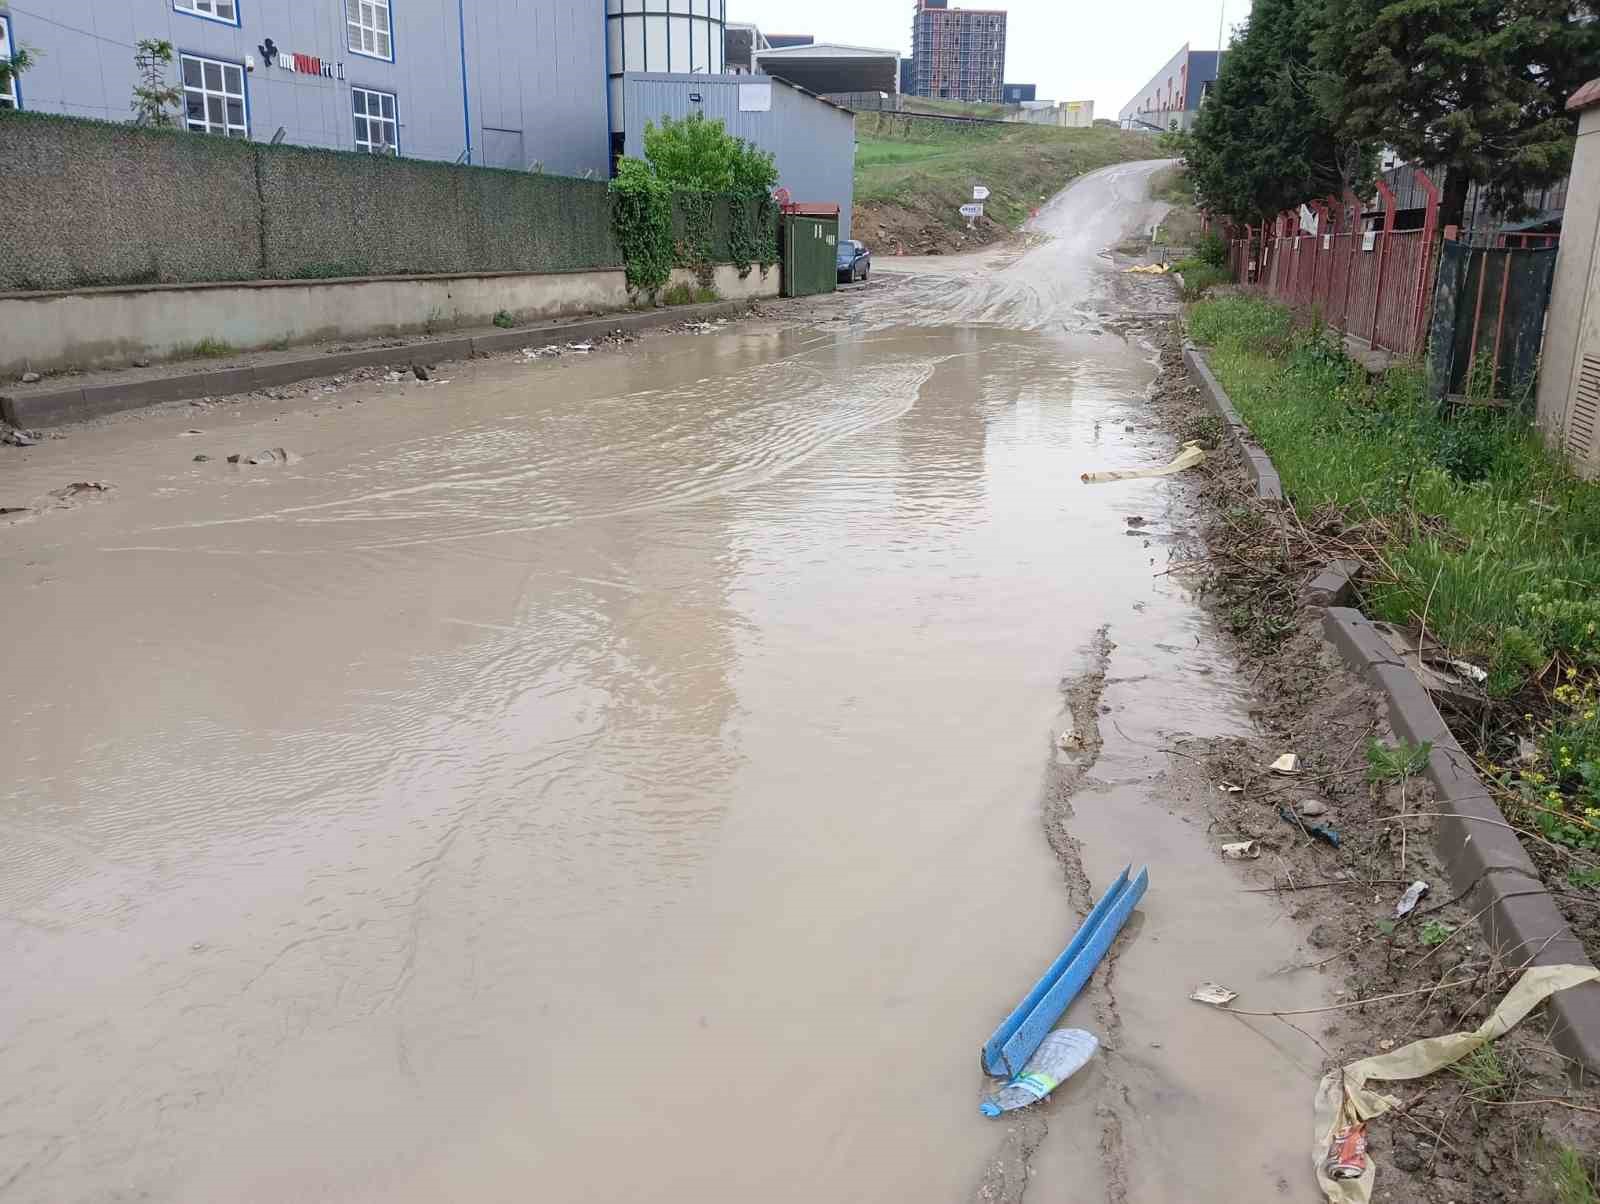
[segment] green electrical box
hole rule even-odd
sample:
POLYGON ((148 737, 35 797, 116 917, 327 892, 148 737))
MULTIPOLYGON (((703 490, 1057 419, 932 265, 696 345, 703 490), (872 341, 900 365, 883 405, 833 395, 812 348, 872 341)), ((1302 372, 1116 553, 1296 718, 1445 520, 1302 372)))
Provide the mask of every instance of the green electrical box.
POLYGON ((827 206, 829 213, 806 213, 786 210, 782 217, 782 266, 781 293, 787 297, 807 296, 834 291, 837 278, 836 257, 838 242, 839 221, 837 207, 827 206))

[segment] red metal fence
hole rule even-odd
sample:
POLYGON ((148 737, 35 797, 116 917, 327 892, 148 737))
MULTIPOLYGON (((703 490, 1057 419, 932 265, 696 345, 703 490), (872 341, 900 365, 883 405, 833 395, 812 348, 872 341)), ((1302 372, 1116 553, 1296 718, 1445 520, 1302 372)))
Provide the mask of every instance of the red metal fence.
POLYGON ((1438 253, 1439 191, 1421 171, 1417 174, 1429 197, 1421 229, 1396 230, 1395 197, 1381 180, 1378 185, 1385 209, 1381 227, 1363 228, 1361 204, 1353 196, 1330 198, 1307 205, 1315 219, 1316 234, 1305 231, 1301 213, 1286 213, 1261 228, 1246 227, 1246 237, 1232 242, 1231 263, 1235 281, 1256 284, 1271 297, 1292 305, 1318 309, 1327 323, 1374 346, 1409 355, 1423 350, 1438 253))

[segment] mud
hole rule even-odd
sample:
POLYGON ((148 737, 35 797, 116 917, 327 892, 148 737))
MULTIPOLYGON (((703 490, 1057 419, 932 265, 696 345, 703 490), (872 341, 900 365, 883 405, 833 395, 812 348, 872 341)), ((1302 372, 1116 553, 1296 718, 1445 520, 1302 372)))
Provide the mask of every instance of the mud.
POLYGON ((0 1197, 8 1200, 861 1199, 1313 1200, 1305 1142, 1319 1031, 1227 1016, 1187 1000, 1199 980, 1225 981, 1257 1008, 1316 1006, 1339 980, 1331 968, 1277 974, 1316 955, 1291 900, 1245 890, 1268 868, 1221 861, 1216 794, 1190 741, 1254 739, 1253 696, 1188 576, 1197 499, 1185 478, 1084 487, 1081 471, 1165 462, 1173 446, 1148 404, 1156 356, 1139 335, 1173 304, 1133 290, 1105 251, 1151 220, 1146 163, 1089 175, 1043 210, 1027 253, 877 266, 871 284, 697 335, 652 336, 585 355, 441 365, 429 381, 382 378, 82 426, 30 449, 4 449, 6 495, 35 500, 76 480, 111 483, 109 494, 2 529, 0 602, 15 632, 2 693, 10 728, 0 752, 0 957, 0 1197), (1128 862, 1150 865, 1151 891, 1066 1021, 1097 1031, 1103 1052, 1049 1101, 1000 1123, 979 1116, 978 1045, 1064 944, 1094 897, 1128 862), (225 457, 279 446, 295 461, 250 467, 225 457))
MULTIPOLYGON (((1309 928, 1305 952, 1275 971, 1284 980, 1322 978, 1330 1013, 1265 1021, 1269 1025, 1323 1021, 1317 1040, 1330 1068, 1423 1037, 1474 1028, 1488 1015, 1522 967, 1491 955, 1479 936, 1476 918, 1457 902, 1432 847, 1431 790, 1417 780, 1371 781, 1365 752, 1369 741, 1394 745, 1381 696, 1349 671, 1321 634, 1321 612, 1307 603, 1303 588, 1313 572, 1275 566, 1279 514, 1259 507, 1244 471, 1184 371, 1177 329, 1169 325, 1159 337, 1161 371, 1152 393, 1152 407, 1176 441, 1201 437, 1214 449, 1192 495, 1187 571, 1203 590, 1251 684, 1253 732, 1233 737, 1194 738, 1175 744, 1179 772, 1204 794, 1213 841, 1257 840, 1261 859, 1234 864, 1253 889, 1280 898, 1294 921, 1309 928), (1337 829, 1342 842, 1336 850, 1280 818, 1281 808, 1300 810, 1309 799, 1327 809, 1312 822, 1337 829), (1410 882, 1430 882, 1431 892, 1406 920, 1394 924, 1394 906, 1410 882), (1294 778, 1273 774, 1266 766, 1287 750, 1299 754, 1304 771, 1294 778), (1451 934, 1442 944, 1423 939, 1425 925, 1440 924, 1451 934), (1472 979, 1467 989, 1428 991, 1446 980, 1472 979), (1423 994, 1384 1002, 1359 1002, 1409 990, 1423 994)), ((1382 1165, 1375 1198, 1434 1204, 1551 1199, 1550 1152, 1558 1144, 1586 1152, 1600 1147, 1600 1091, 1582 1082, 1551 1045, 1542 1008, 1494 1046, 1504 1078, 1490 1089, 1445 1071, 1400 1092, 1407 1106, 1372 1127, 1368 1143, 1382 1165)))

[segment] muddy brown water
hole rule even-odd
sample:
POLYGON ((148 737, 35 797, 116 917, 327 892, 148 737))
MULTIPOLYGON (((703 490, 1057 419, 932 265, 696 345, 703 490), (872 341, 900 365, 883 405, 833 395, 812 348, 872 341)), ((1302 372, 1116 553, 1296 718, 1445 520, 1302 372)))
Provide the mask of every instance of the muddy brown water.
POLYGON ((1304 1200, 1314 1045, 1185 1000, 1203 977, 1229 982, 1259 1007, 1317 1002, 1320 984, 1270 973, 1300 949, 1298 932, 1213 853, 1201 799, 1179 799, 1164 748, 1174 733, 1246 730, 1245 694, 1193 597, 1166 569, 1184 486, 1167 480, 1084 487, 1080 471, 1164 460, 1171 448, 1141 423, 1151 353, 1107 331, 1114 282, 1099 251, 1151 219, 1144 163, 1097 172, 1052 202, 1037 223, 1054 240, 1020 258, 878 265, 883 280, 803 319, 777 318, 552 361, 442 365, 433 383, 372 384, 285 404, 263 401, 86 427, 0 464, 0 503, 37 500, 70 480, 107 480, 115 489, 0 527, 0 606, 8 620, 0 788, 0 1200, 954 1201, 972 1196, 1009 1123, 981 1118, 977 1046, 1071 935, 1078 913, 1041 828, 1042 787, 1066 713, 1062 688, 1108 629, 1103 754, 1072 799, 1073 875, 1099 890, 1126 861, 1149 862, 1153 883, 1115 963, 1068 1016, 1102 1033, 1107 1050, 1045 1107, 1030 1200, 1304 1200), (292 465, 237 468, 222 457, 277 445, 300 453, 292 465))

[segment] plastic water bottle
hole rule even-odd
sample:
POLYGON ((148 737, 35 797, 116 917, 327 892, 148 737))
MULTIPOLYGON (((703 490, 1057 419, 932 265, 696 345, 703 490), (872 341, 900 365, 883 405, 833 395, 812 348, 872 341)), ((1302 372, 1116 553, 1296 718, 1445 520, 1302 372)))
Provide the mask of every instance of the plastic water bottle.
POLYGON ((1097 1038, 1085 1030, 1063 1029, 1051 1032, 1041 1043, 1022 1071, 997 1093, 984 1099, 979 1107, 985 1116, 995 1117, 1007 1111, 1027 1106, 1047 1096, 1061 1083, 1084 1066, 1098 1048, 1097 1038))

